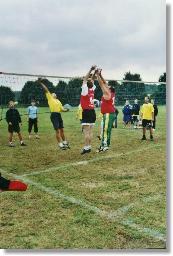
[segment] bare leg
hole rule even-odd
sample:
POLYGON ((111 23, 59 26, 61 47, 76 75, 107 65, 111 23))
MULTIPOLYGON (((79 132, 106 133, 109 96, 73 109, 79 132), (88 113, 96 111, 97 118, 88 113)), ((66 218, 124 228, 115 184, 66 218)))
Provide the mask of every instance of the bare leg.
POLYGON ((59 144, 61 141, 60 130, 58 128, 56 131, 56 138, 59 144))
POLYGON ((143 136, 146 136, 146 129, 147 128, 143 127, 143 136))
POLYGON ((91 145, 92 137, 93 139, 93 127, 94 126, 90 125, 89 134, 89 145, 91 145))
POLYGON ((9 133, 9 143, 12 143, 13 133, 9 133))
POLYGON ((88 125, 84 125, 83 127, 84 139, 85 147, 89 146, 90 144, 90 126, 88 125))
POLYGON ((153 135, 153 130, 151 126, 150 131, 150 137, 154 136, 153 135))
POLYGON ((64 129, 62 128, 58 130, 60 130, 60 136, 64 142, 66 140, 65 137, 64 133, 64 129))
POLYGON ((20 142, 23 141, 21 133, 19 131, 18 135, 20 142))

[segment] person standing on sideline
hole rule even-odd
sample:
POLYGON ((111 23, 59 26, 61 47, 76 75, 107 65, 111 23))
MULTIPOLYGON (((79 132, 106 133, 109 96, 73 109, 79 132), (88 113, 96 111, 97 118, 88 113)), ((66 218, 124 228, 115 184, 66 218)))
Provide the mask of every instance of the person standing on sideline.
POLYGON ((65 137, 64 130, 63 121, 61 116, 61 112, 67 112, 68 110, 69 109, 64 109, 61 102, 58 100, 56 94, 54 93, 51 94, 46 86, 43 82, 44 80, 40 78, 39 77, 38 81, 44 90, 45 92, 46 97, 48 101, 49 109, 50 107, 51 114, 50 118, 56 133, 56 138, 60 149, 65 150, 70 148, 68 142, 67 142, 65 137))
POLYGON ((130 128, 131 127, 132 113, 132 108, 129 102, 129 100, 126 100, 125 104, 122 111, 124 116, 123 117, 124 127, 126 127, 126 126, 130 128))
POLYGON ((132 107, 132 119, 134 127, 135 128, 137 128, 138 127, 139 119, 140 105, 138 104, 138 100, 136 99, 135 98, 134 103, 132 107))
POLYGON ((153 141, 153 134, 152 123, 154 119, 154 110, 153 106, 149 101, 149 97, 147 97, 149 96, 145 97, 144 101, 145 101, 143 105, 142 106, 141 111, 141 115, 143 131, 143 135, 142 140, 146 140, 146 128, 149 128, 150 132, 150 140, 153 141))
POLYGON ((113 124, 113 128, 117 128, 118 126, 118 116, 119 112, 117 108, 115 110, 115 119, 113 124))
POLYGON ((154 111, 154 115, 153 128, 153 132, 156 128, 156 117, 158 114, 158 108, 156 104, 155 103, 154 99, 152 99, 151 102, 152 105, 153 103, 154 111))
POLYGON ((36 140, 37 139, 39 139, 38 132, 38 108, 37 108, 35 100, 32 100, 31 103, 31 107, 30 105, 27 109, 28 117, 28 128, 29 138, 31 138, 31 133, 33 125, 34 127, 34 131, 36 140))
POLYGON ((22 146, 26 146, 26 145, 23 141, 23 139, 20 131, 20 127, 22 124, 21 118, 19 112, 15 107, 15 103, 14 101, 10 101, 9 104, 9 108, 6 113, 6 120, 8 124, 9 140, 9 147, 15 147, 12 140, 13 140, 13 136, 14 132, 17 133, 20 141, 20 145, 22 146))
POLYGON ((96 115, 94 107, 94 91, 96 87, 95 88, 94 81, 94 73, 92 76, 92 71, 94 71, 96 67, 97 66, 92 66, 87 74, 83 80, 81 95, 80 102, 82 109, 82 126, 84 135, 84 139, 85 143, 81 153, 82 154, 90 153, 91 151, 91 143, 93 135, 93 127, 95 123, 96 119, 96 115))
POLYGON ((96 74, 99 84, 100 87, 102 91, 103 95, 101 99, 101 112, 103 116, 102 123, 102 127, 101 125, 102 130, 101 135, 101 144, 97 152, 103 152, 108 150, 110 145, 111 137, 111 133, 114 121, 115 121, 115 89, 107 84, 101 73, 101 71, 103 70, 99 69, 97 71, 96 69, 96 74))

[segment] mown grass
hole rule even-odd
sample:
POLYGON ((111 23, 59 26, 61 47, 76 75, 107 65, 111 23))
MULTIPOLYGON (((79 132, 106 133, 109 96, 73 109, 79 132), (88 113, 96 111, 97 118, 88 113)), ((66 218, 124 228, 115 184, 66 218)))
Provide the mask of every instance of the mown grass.
MULTIPOLYGON (((30 184, 27 191, 23 193, 13 192, 0 193, 1 203, 0 233, 1 231, 0 248, 15 248, 38 249, 61 248, 124 249, 166 248, 165 242, 123 224, 123 220, 131 220, 142 228, 149 228, 166 236, 166 107, 159 107, 159 113, 157 127, 154 135, 155 141, 140 142, 142 130, 123 129, 121 110, 118 119, 118 128, 112 131, 111 151, 98 155, 95 151, 100 144, 96 136, 99 131, 99 120, 94 129, 93 150, 90 154, 81 156, 80 151, 83 145, 83 136, 79 122, 75 117, 75 110, 63 114, 66 135, 72 148, 67 151, 60 151, 57 147, 54 132, 50 120, 47 108, 40 108, 39 125, 40 140, 28 139, 26 116, 22 116, 23 122, 22 130, 27 147, 23 148, 19 146, 17 137, 15 137, 16 148, 7 148, 7 126, 5 121, 0 122, 0 168, 7 172, 17 175, 31 174, 36 171, 41 171, 54 167, 51 171, 33 175, 27 178, 48 188, 52 191, 59 191, 64 195, 73 197, 109 213, 132 204, 127 211, 114 220, 109 219, 79 205, 74 204, 57 196, 52 195, 30 184), (72 162, 88 160, 87 164, 75 166, 69 166, 72 162)), ((25 109, 19 109, 21 114, 25 113, 25 109)))

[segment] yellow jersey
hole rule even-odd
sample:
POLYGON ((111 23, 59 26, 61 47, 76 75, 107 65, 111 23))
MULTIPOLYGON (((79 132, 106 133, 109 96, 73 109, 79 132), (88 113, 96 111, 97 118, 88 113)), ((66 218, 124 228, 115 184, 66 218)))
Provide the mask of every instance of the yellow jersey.
POLYGON ((63 111, 63 108, 62 104, 59 100, 54 98, 50 92, 46 92, 46 99, 47 97, 49 107, 51 112, 56 112, 60 113, 59 112, 63 111))
POLYGON ((154 113, 154 108, 152 104, 150 103, 144 103, 141 109, 142 117, 142 119, 151 120, 153 119, 153 117, 152 113, 154 113))

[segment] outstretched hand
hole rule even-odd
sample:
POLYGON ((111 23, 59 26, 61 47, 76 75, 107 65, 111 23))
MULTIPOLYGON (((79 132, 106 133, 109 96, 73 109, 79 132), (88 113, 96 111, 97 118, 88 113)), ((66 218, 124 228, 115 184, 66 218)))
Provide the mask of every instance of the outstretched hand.
POLYGON ((98 70, 99 75, 101 75, 102 69, 100 67, 98 70))
POLYGON ((43 78, 39 77, 37 81, 40 83, 43 82, 43 78))
POLYGON ((96 65, 92 65, 94 66, 91 66, 91 71, 96 69, 96 65))

